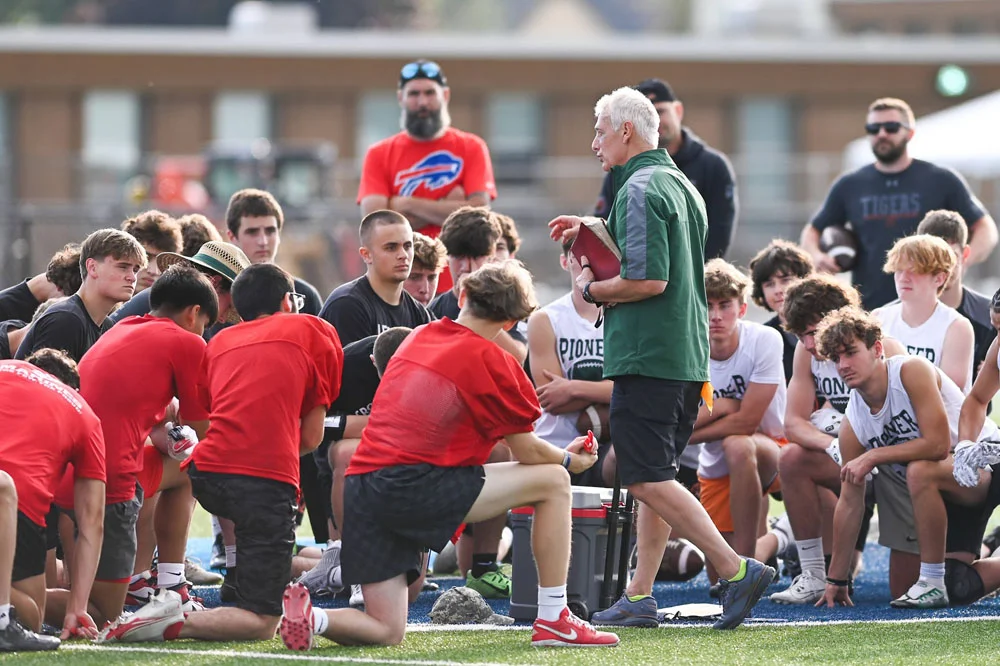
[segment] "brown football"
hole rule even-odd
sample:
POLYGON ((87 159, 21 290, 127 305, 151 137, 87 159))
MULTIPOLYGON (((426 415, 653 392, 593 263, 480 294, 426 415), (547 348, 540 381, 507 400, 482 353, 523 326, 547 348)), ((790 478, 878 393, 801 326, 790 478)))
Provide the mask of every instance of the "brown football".
POLYGON ((850 271, 855 267, 857 258, 858 242, 853 232, 842 226, 830 226, 823 230, 820 237, 820 250, 830 256, 837 264, 841 271, 850 271))

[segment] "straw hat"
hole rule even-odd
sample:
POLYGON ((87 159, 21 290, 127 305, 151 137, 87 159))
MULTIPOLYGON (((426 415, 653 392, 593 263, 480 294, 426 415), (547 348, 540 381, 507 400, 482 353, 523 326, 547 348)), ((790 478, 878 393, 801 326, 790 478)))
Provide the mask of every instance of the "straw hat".
POLYGON ((250 266, 251 262, 240 248, 233 244, 220 241, 210 241, 201 246, 196 254, 190 257, 171 252, 161 252, 155 261, 162 272, 170 266, 183 261, 189 262, 209 270, 233 282, 242 270, 250 266))

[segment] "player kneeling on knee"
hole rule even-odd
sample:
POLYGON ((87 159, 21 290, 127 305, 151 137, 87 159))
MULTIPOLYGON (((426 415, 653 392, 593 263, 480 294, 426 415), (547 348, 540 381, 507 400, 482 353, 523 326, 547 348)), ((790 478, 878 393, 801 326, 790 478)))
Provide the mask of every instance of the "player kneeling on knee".
POLYGON ((407 584, 418 575, 423 550, 443 548, 460 524, 480 522, 505 513, 510 508, 528 505, 536 509, 532 542, 539 575, 539 615, 534 626, 532 645, 616 645, 616 635, 599 631, 570 613, 566 605, 566 584, 570 552, 571 496, 568 472, 581 472, 594 464, 597 456, 583 448, 585 438, 578 438, 563 451, 533 435, 533 424, 541 413, 532 385, 517 360, 493 342, 497 335, 528 316, 537 307, 528 272, 514 261, 484 266, 464 278, 459 297, 461 310, 456 322, 446 318, 416 329, 396 352, 376 392, 369 421, 346 473, 342 562, 344 583, 362 584, 366 612, 352 609, 313 610, 305 587, 295 584, 286 590, 280 635, 290 649, 309 649, 316 633, 342 644, 398 645, 404 638, 407 615, 407 584), (518 462, 484 464, 494 445, 504 438, 518 462))

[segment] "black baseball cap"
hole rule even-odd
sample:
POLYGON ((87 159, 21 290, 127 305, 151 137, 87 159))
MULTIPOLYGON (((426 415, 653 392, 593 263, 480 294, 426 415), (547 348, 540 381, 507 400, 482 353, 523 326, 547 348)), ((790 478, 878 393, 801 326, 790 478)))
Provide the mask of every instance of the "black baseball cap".
POLYGON ((400 69, 399 88, 401 88, 407 83, 416 79, 428 79, 436 82, 443 87, 447 87, 447 80, 441 67, 435 62, 423 59, 420 59, 406 64, 400 69))
POLYGON ((643 81, 636 85, 635 89, 647 96, 653 103, 677 101, 677 98, 669 84, 661 79, 651 78, 643 81))

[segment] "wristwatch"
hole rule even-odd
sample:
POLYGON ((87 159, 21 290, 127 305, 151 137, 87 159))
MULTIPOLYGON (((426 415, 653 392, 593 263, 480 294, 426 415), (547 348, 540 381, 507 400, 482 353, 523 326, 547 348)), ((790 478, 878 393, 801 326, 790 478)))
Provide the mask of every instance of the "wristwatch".
POLYGON ((586 283, 582 291, 582 296, 584 301, 588 303, 597 305, 598 303, 595 301, 590 292, 590 288, 594 281, 589 281, 591 282, 586 283))

